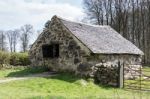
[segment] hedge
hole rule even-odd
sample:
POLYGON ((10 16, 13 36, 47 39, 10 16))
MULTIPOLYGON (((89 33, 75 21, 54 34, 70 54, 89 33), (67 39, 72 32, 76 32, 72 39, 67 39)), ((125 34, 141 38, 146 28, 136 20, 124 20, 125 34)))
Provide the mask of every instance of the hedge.
POLYGON ((10 54, 6 52, 0 51, 0 62, 1 66, 3 64, 9 64, 10 58, 10 54))
POLYGON ((10 65, 15 65, 13 66, 21 65, 25 66, 30 64, 30 62, 29 58, 28 53, 11 53, 10 56, 10 65))
POLYGON ((12 53, 1 51, 0 52, 0 63, 1 65, 6 64, 8 64, 16 66, 20 65, 23 66, 30 65, 30 61, 29 58, 28 53, 12 53))

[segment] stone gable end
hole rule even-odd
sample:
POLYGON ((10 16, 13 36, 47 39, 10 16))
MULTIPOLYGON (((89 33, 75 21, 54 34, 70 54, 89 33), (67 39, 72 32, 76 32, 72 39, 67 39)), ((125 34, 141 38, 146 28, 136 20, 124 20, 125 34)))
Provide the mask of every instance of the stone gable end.
POLYGON ((85 56, 89 56, 90 54, 90 50, 71 33, 58 19, 54 17, 51 21, 47 23, 47 27, 46 27, 41 35, 38 39, 33 45, 30 50, 30 58, 32 62, 32 65, 36 66, 40 65, 44 65, 48 66, 53 69, 56 70, 61 70, 65 69, 66 71, 68 68, 70 72, 70 70, 75 71, 78 65, 82 62, 86 61, 84 57, 85 56), (59 55, 61 55, 57 58, 50 59, 48 58, 43 58, 42 51, 42 46, 45 45, 50 45, 52 44, 59 44, 59 55))

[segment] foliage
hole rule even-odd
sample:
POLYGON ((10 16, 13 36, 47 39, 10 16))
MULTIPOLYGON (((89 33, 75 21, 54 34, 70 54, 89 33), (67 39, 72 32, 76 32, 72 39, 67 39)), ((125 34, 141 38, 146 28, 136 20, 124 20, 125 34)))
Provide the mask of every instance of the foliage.
POLYGON ((10 65, 15 65, 13 66, 20 65, 21 65, 25 66, 30 64, 30 59, 29 61, 28 53, 11 53, 10 58, 10 65))
POLYGON ((9 64, 10 54, 6 52, 0 51, 0 65, 7 64, 9 64))
POLYGON ((3 51, 0 51, 0 65, 4 65, 4 64, 8 65, 9 64, 15 66, 19 65, 24 66, 30 65, 30 61, 29 58, 28 53, 11 53, 3 51))

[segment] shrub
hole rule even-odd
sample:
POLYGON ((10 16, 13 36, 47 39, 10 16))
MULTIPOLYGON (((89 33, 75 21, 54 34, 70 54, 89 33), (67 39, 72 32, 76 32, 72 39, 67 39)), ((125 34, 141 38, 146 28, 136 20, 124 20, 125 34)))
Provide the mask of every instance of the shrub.
POLYGON ((30 65, 30 62, 29 58, 28 53, 11 53, 3 51, 0 51, 0 68, 2 68, 9 65, 18 66, 18 65, 25 66, 30 65))
POLYGON ((19 61, 19 56, 18 58, 19 54, 17 53, 11 53, 10 58, 10 65, 15 65, 15 66, 20 64, 19 61))
POLYGON ((29 58, 28 53, 19 53, 20 55, 19 60, 21 64, 19 65, 27 66, 25 65, 30 65, 30 61, 29 58))
POLYGON ((7 64, 9 64, 10 54, 8 52, 0 51, 0 65, 7 64))
POLYGON ((11 53, 10 58, 10 65, 14 65, 15 66, 20 65, 27 66, 25 65, 30 65, 30 59, 29 61, 28 53, 11 53))

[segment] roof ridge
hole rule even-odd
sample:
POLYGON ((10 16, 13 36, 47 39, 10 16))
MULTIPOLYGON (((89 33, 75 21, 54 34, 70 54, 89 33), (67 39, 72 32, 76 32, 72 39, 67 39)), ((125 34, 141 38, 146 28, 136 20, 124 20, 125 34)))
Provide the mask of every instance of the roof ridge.
POLYGON ((81 24, 94 27, 111 27, 108 25, 95 25, 87 23, 80 22, 78 21, 79 22, 75 21, 66 19, 56 15, 52 16, 55 17, 61 20, 62 20, 75 23, 80 24, 81 24))

